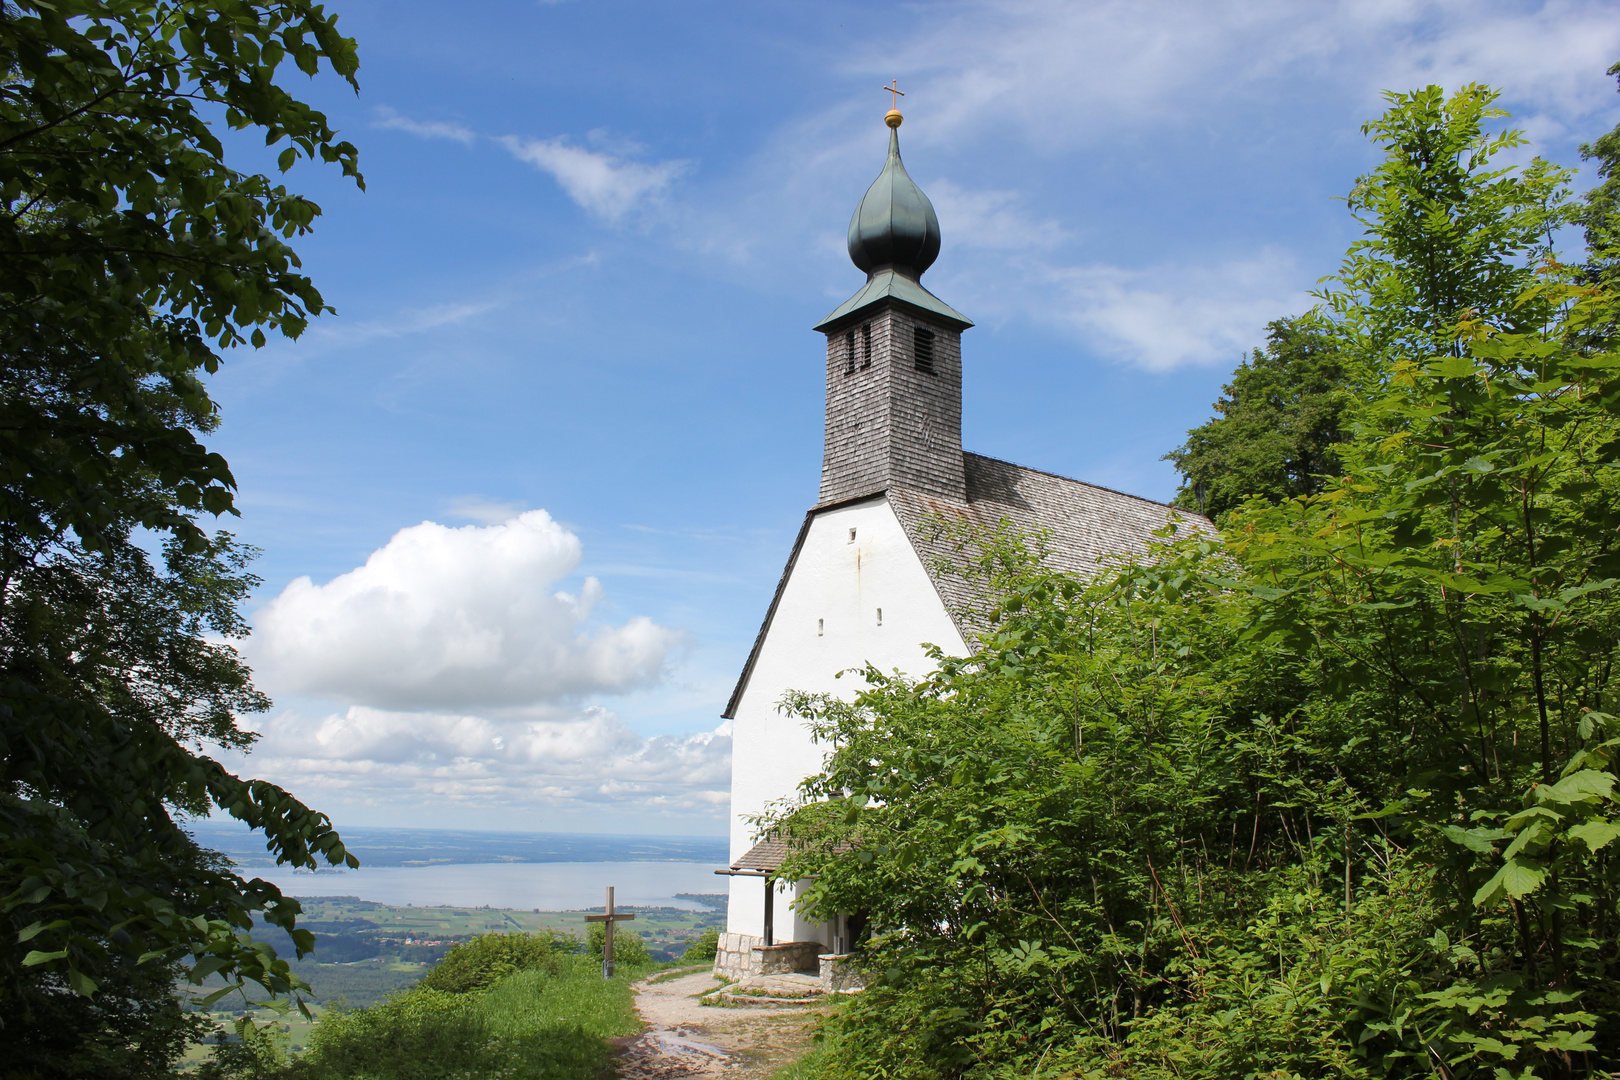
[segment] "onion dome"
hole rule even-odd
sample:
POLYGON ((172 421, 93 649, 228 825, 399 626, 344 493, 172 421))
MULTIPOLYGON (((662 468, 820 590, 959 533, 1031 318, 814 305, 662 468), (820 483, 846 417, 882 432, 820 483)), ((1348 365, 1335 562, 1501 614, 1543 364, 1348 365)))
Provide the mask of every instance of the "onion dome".
POLYGON ((941 243, 939 223, 931 202, 905 171, 898 148, 899 112, 891 112, 887 118, 891 131, 887 162, 878 177, 869 188, 851 219, 848 234, 848 251, 854 264, 870 275, 887 269, 917 279, 939 256, 941 243))

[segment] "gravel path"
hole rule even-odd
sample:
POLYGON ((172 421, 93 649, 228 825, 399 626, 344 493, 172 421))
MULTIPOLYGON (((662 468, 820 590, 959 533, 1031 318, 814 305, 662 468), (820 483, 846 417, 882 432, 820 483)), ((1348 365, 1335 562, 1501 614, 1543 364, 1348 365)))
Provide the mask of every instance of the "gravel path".
POLYGON ((616 1063, 621 1080, 672 1080, 689 1077, 731 1080, 759 1080, 803 1054, 810 1047, 810 1034, 821 1010, 814 1006, 802 1008, 722 1007, 700 1005, 699 997, 721 985, 708 971, 701 971, 663 982, 635 984, 636 1007, 647 1029, 641 1036, 624 1040, 616 1063))

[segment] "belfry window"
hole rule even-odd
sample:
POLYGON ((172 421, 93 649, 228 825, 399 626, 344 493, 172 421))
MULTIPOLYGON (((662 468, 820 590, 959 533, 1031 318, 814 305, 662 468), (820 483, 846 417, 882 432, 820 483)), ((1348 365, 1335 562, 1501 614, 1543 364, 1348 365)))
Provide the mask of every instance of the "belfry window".
POLYGON ((847 330, 844 336, 845 370, 846 375, 853 374, 856 368, 856 357, 855 330, 847 330))
POLYGON ((860 366, 864 369, 870 368, 872 363, 872 342, 871 323, 866 323, 861 327, 862 349, 862 362, 860 366))
POLYGON ((914 328, 913 352, 914 366, 916 370, 930 374, 934 373, 934 352, 935 336, 932 331, 919 327, 914 328))

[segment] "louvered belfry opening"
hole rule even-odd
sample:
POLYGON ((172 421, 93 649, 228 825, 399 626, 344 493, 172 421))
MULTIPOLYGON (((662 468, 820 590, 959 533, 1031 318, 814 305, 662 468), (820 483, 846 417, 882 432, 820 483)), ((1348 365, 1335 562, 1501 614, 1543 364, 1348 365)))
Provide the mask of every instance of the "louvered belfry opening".
POLYGON ((913 362, 915 370, 929 374, 934 374, 934 350, 935 336, 933 332, 921 326, 913 327, 913 362))

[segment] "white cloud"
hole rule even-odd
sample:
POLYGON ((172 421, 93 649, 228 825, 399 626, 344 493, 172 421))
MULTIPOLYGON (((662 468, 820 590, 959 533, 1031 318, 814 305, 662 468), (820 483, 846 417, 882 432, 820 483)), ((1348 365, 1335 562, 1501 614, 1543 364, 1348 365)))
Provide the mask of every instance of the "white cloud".
POLYGON ((445 509, 449 516, 486 525, 501 525, 519 516, 525 510, 521 502, 493 500, 477 495, 467 495, 453 498, 447 501, 445 509))
POLYGON ((943 178, 927 185, 926 189, 940 219, 942 233, 947 244, 994 250, 1031 251, 1048 249, 1057 245, 1067 238, 1067 234, 1054 219, 1035 220, 1026 215, 1019 205, 1021 196, 1015 191, 969 190, 943 178))
POLYGON ((1540 4, 1497 0, 1350 0, 1302 5, 1295 0, 1169 0, 1151 5, 1124 0, 1077 4, 1062 0, 981 0, 957 5, 906 42, 889 40, 850 61, 862 73, 911 75, 917 111, 926 116, 930 140, 959 141, 965 130, 1014 129, 1042 147, 1084 143, 1125 130, 1164 129, 1229 109, 1232 98, 1349 91, 1371 102, 1382 89, 1410 90, 1434 81, 1453 89, 1467 81, 1503 86, 1509 98, 1535 109, 1582 114, 1610 106, 1602 73, 1620 49, 1620 22, 1603 0, 1554 0, 1540 4))
MULTIPOLYGON (((630 211, 660 201, 674 180, 688 170, 690 162, 671 160, 650 165, 626 160, 618 153, 607 150, 595 151, 572 145, 561 139, 540 140, 506 136, 500 140, 514 156, 550 174, 575 202, 590 213, 609 222, 618 222, 630 211)), ((593 131, 593 142, 604 144, 607 136, 593 131)))
POLYGON ((619 626, 586 626, 602 592, 598 580, 586 577, 577 594, 552 590, 580 564, 581 543, 542 510, 530 510, 501 525, 450 528, 429 521, 401 530, 361 566, 321 586, 301 577, 258 611, 248 654, 271 692, 306 694, 394 709, 520 706, 596 693, 626 691, 656 684, 681 635, 638 615, 619 626))
POLYGON ((476 133, 463 125, 444 121, 417 121, 401 115, 395 110, 387 106, 378 106, 375 111, 374 127, 402 131, 424 138, 449 140, 471 145, 477 138, 476 133))
POLYGON ((1034 287, 1019 294, 1026 315, 1066 326, 1104 356, 1159 372, 1190 364, 1233 364, 1262 339, 1266 322, 1284 315, 1304 313, 1314 302, 1299 286, 1299 273, 1292 259, 1280 251, 1267 250, 1250 259, 1193 269, 1160 266, 1147 270, 1130 270, 1108 265, 1071 266, 1036 266, 1029 271, 1034 287))
POLYGON ((347 805, 433 803, 452 813, 474 806, 502 810, 611 808, 616 812, 690 812, 719 819, 729 799, 731 725, 686 736, 639 736, 609 711, 596 706, 572 712, 528 709, 528 715, 493 717, 452 712, 397 712, 357 706, 318 718, 287 710, 268 719, 249 766, 257 777, 295 784, 300 794, 318 804, 336 800, 347 805))

